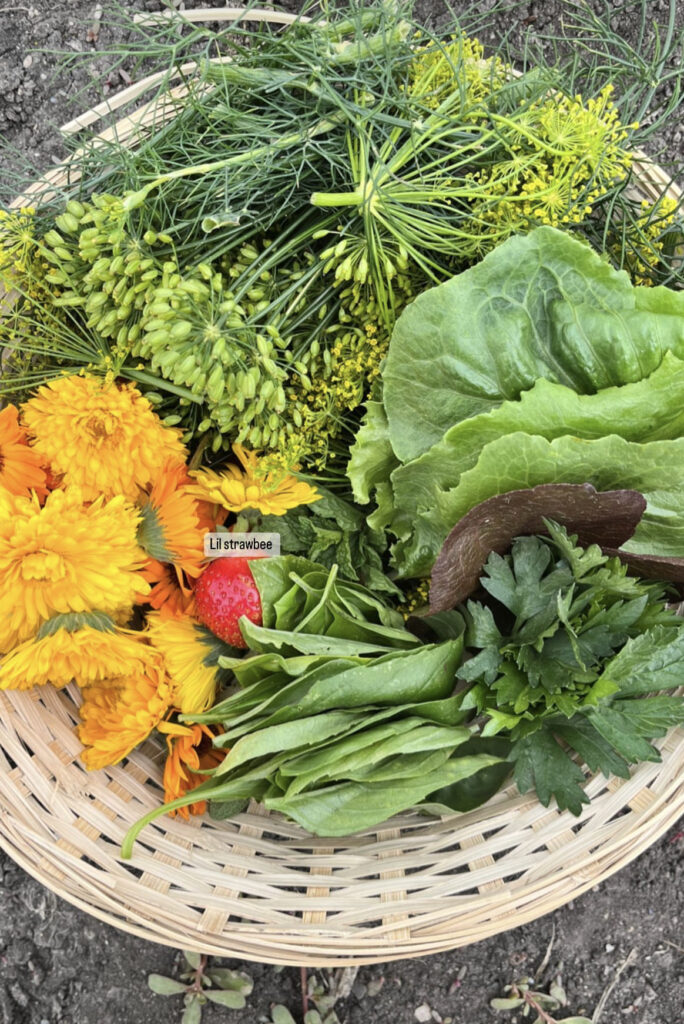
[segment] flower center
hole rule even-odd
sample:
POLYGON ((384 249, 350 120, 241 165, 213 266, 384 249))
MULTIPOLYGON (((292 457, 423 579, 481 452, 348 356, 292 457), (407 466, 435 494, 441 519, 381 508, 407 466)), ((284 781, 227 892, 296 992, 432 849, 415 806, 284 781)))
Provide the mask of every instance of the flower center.
POLYGON ((42 549, 23 558, 21 564, 21 573, 24 580, 48 581, 53 582, 63 579, 66 575, 66 569, 62 556, 55 552, 47 551, 42 549))
POLYGON ((91 414, 85 421, 83 426, 85 431, 93 440, 98 441, 104 440, 114 434, 117 428, 117 422, 116 417, 109 413, 97 411, 91 414))

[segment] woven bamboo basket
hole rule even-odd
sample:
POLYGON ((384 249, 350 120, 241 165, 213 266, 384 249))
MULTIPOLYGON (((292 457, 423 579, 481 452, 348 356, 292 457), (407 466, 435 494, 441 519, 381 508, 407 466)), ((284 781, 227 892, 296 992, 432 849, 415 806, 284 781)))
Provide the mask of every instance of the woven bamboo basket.
MULTIPOLYGON (((592 800, 579 818, 519 795, 512 785, 474 812, 438 819, 407 812, 380 826, 342 839, 320 839, 256 804, 230 821, 159 819, 144 831, 129 863, 119 859, 120 845, 129 826, 162 801, 163 746, 152 739, 116 766, 92 774, 83 768, 75 729, 80 693, 74 685, 60 692, 50 688, 0 693, 0 845, 24 869, 59 896, 105 922, 155 942, 211 954, 289 965, 332 966, 374 963, 435 953, 465 945, 533 920, 570 901, 629 863, 659 838, 684 812, 684 730, 672 731, 660 744, 662 763, 642 763, 628 780, 587 777, 586 790, 592 800)), ((101 135, 131 143, 147 126, 173 116, 188 87, 171 89, 165 102, 148 103, 101 135)), ((156 82, 152 76, 66 125, 73 132, 141 95, 156 82)), ((640 194, 652 201, 669 185, 669 195, 680 195, 663 171, 645 159, 636 167, 640 194)), ((13 204, 26 205, 34 191, 74 179, 68 165, 54 170, 13 204)), ((235 20, 241 9, 183 12, 188 21, 235 20)), ((249 17, 288 23, 292 16, 251 10, 249 17)), ((181 69, 184 76, 192 75, 194 64, 181 69)))

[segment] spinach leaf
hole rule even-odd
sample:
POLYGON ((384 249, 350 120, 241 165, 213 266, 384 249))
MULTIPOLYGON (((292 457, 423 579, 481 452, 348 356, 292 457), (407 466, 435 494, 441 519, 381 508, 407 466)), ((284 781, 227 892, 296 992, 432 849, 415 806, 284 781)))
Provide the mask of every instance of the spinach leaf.
POLYGON ((468 777, 498 761, 494 755, 478 754, 460 758, 449 759, 437 769, 404 779, 374 782, 342 782, 291 796, 267 796, 263 801, 267 808, 281 811, 316 835, 329 836, 345 835, 370 827, 407 808, 419 803, 430 793, 468 777))

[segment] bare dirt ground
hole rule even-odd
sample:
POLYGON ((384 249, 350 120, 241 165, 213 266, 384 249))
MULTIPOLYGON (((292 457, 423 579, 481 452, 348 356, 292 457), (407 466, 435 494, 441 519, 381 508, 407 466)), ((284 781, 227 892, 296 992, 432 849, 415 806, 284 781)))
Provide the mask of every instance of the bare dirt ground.
MULTIPOLYGON (((589 1018, 629 957, 629 961, 603 1004, 599 1024, 680 1024, 684 1019, 684 893, 682 885, 684 835, 679 824, 631 865, 573 903, 536 922, 448 954, 360 969, 351 995, 335 1007, 340 1020, 349 1024, 412 1024, 428 1006, 436 1023, 483 1024, 499 1020, 515 1024, 523 1018, 490 1010, 489 999, 503 994, 504 986, 540 967, 552 935, 556 937, 539 986, 545 987, 560 973, 570 1005, 556 1016, 582 1013, 589 1018)), ((172 949, 156 946, 105 925, 56 898, 0 852, 0 1023, 11 1024, 154 1024, 160 1020, 180 1020, 182 1009, 178 996, 166 1000, 148 990, 148 973, 174 974, 179 968, 179 957, 172 949)), ((17 169, 48 169, 64 152, 56 127, 104 97, 86 70, 57 76, 58 51, 100 50, 97 70, 108 72, 107 44, 115 33, 106 24, 113 7, 106 0, 98 39, 92 42, 94 0, 31 0, 21 5, 0 0, 0 132, 8 146, 0 155, 0 188, 5 199, 13 194, 17 169)), ((250 1024, 268 1019, 270 1003, 281 1002, 301 1020, 300 971, 226 961, 250 972, 256 985, 244 1011, 207 1007, 202 1017, 206 1024, 229 1020, 250 1024)), ((491 38, 532 26, 541 31, 562 17, 564 2, 517 4, 492 22, 491 38)), ((653 144, 652 152, 681 157, 682 130, 674 121, 653 144)), ((636 33, 637 21, 628 13, 606 2, 620 33, 636 33)), ((425 18, 445 18, 446 5, 440 0, 426 0, 417 7, 425 18)), ((128 9, 160 10, 159 0, 124 2, 128 9)), ((185 7, 223 6, 222 0, 186 0, 185 7)), ((664 20, 668 4, 650 3, 652 17, 664 20)), ((113 92, 125 83, 120 74, 108 86, 113 92)), ((480 10, 492 7, 490 0, 482 0, 480 10)))

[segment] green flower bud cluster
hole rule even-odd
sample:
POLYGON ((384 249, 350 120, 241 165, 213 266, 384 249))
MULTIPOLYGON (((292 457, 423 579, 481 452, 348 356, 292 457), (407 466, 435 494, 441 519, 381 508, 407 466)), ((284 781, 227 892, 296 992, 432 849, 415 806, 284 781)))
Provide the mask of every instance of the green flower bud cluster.
POLYGON ((45 278, 60 289, 60 293, 54 300, 56 305, 82 309, 87 326, 100 337, 114 341, 121 356, 128 352, 140 333, 138 322, 142 311, 151 298, 161 274, 160 260, 152 248, 159 242, 167 246, 171 238, 148 231, 142 239, 134 238, 127 229, 127 215, 121 198, 105 194, 95 196, 86 204, 70 199, 64 211, 55 221, 56 227, 43 237, 42 254, 51 266, 45 278))
MULTIPOLYGON (((268 238, 245 242, 213 264, 180 267, 170 237, 148 229, 140 239, 133 235, 124 201, 113 195, 98 195, 89 204, 71 200, 41 242, 56 305, 78 309, 92 333, 111 342, 116 361, 147 370, 171 386, 191 392, 199 401, 175 395, 166 421, 183 428, 187 442, 196 436, 207 437, 214 452, 235 442, 286 456, 293 462, 325 464, 329 441, 353 424, 350 415, 368 397, 377 375, 390 333, 364 257, 365 237, 346 237, 341 227, 334 242, 318 254, 310 248, 274 263, 268 238)), ((380 251, 396 314, 414 295, 409 257, 391 241, 380 251)), ((170 405, 160 398, 160 409, 170 405)))
POLYGON ((213 449, 238 441, 260 448, 272 447, 277 440, 281 418, 286 406, 284 383, 287 377, 287 360, 283 354, 284 342, 277 330, 267 325, 261 331, 250 322, 250 313, 261 299, 253 295, 246 304, 237 302, 223 273, 206 263, 181 274, 173 261, 166 261, 152 299, 143 307, 139 335, 132 349, 133 355, 146 359, 153 371, 175 384, 189 389, 204 401, 205 415, 197 427, 198 434, 213 431, 213 449))
MULTIPOLYGON (((325 234, 333 236, 330 244, 320 252, 319 258, 323 265, 323 273, 333 280, 337 287, 341 305, 339 313, 340 324, 378 322, 383 321, 389 330, 400 311, 416 294, 415 278, 417 269, 412 263, 406 249, 390 238, 377 239, 381 243, 371 252, 365 235, 350 225, 325 234), (375 283, 377 279, 382 280, 387 294, 381 297, 377 294, 375 283), (387 309, 390 313, 389 321, 386 314, 387 309)), ((424 274, 422 280, 418 290, 425 286, 424 274)))

